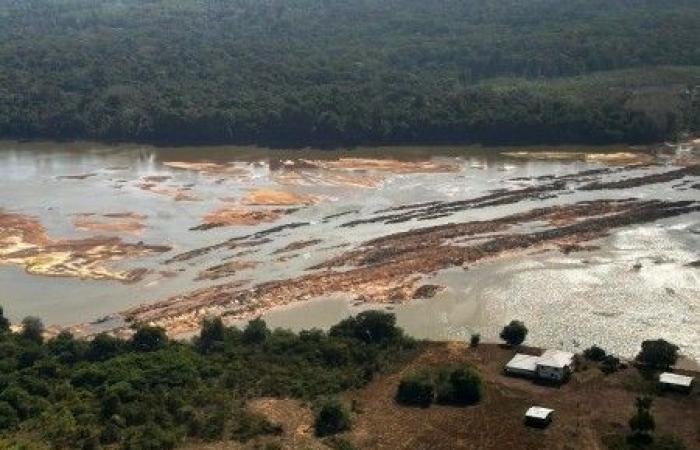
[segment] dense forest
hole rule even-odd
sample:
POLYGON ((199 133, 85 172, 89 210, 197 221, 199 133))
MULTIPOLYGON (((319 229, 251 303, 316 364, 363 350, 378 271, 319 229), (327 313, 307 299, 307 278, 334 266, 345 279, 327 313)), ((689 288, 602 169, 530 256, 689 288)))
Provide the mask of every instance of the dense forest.
POLYGON ((31 138, 123 140, 164 144, 211 143, 259 144, 277 146, 324 146, 388 143, 468 143, 649 142, 670 138, 684 131, 700 131, 700 5, 697 0, 113 0, 0 0, 0 138, 31 138))
POLYGON ((192 342, 170 341, 161 328, 138 326, 130 340, 125 340, 102 334, 89 341, 80 340, 65 332, 47 341, 42 337, 43 327, 37 318, 25 318, 21 329, 13 333, 0 308, 0 448, 34 449, 63 448, 81 448, 164 449, 187 443, 228 440, 245 441, 259 435, 279 433, 280 429, 246 408, 246 400, 260 396, 294 397, 318 404, 332 400, 332 395, 348 389, 365 385, 379 372, 416 354, 417 344, 396 327, 394 315, 373 311, 364 312, 344 320, 326 332, 313 330, 296 333, 279 329, 270 331, 263 320, 253 320, 242 330, 224 327, 219 319, 205 320, 200 333, 192 342))

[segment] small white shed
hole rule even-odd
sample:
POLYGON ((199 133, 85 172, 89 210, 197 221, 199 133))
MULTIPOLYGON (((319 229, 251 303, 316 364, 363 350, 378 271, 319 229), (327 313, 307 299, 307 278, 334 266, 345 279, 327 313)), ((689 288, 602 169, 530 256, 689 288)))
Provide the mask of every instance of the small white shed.
POLYGON ((572 353, 558 350, 546 350, 537 362, 537 377, 544 380, 559 381, 563 381, 570 374, 574 364, 574 354, 572 353))
POLYGON ((689 392, 692 390, 694 383, 694 377, 686 376, 669 372, 665 372, 659 375, 659 383, 663 388, 685 392, 689 392))
POLYGON ((505 365, 505 372, 512 375, 516 375, 528 377, 535 377, 537 374, 537 364, 540 358, 541 357, 517 353, 516 353, 512 359, 505 365))
POLYGON ((538 406, 532 406, 526 411, 525 416, 525 423, 530 426, 545 427, 551 423, 553 416, 555 410, 538 406))

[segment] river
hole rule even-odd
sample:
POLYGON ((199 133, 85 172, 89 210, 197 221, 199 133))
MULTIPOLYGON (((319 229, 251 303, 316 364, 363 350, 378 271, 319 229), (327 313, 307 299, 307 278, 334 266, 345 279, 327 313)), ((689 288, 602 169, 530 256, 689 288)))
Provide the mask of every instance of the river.
MULTIPOLYGON (((0 147, 0 300, 8 317, 15 322, 28 315, 40 316, 47 324, 97 330, 122 326, 130 308, 171 298, 181 303, 180 295, 229 283, 244 291, 268 282, 304 277, 329 261, 360 250, 368 241, 423 228, 478 221, 484 222, 537 209, 599 201, 699 201, 698 176, 689 175, 627 187, 585 190, 585 183, 618 181, 674 171, 697 163, 697 153, 679 154, 670 149, 653 153, 623 148, 548 148, 549 156, 511 153, 543 150, 466 147, 369 148, 340 151, 259 149, 235 147, 197 148, 157 148, 133 145, 111 146, 87 143, 4 143, 0 147), (515 201, 502 195, 561 179, 565 184, 515 201), (450 203, 491 195, 499 200, 462 209, 450 203), (403 211, 418 211, 414 218, 397 217, 403 211), (384 215, 398 215, 395 219, 376 220, 384 215), (605 156, 621 152, 630 153, 616 158, 605 156), (439 213, 420 216, 425 209, 439 213)), ((439 286, 434 295, 413 299, 387 295, 381 286, 363 285, 349 293, 341 284, 298 288, 301 293, 260 307, 248 296, 246 308, 254 314, 262 314, 270 325, 294 329, 327 327, 346 316, 371 307, 393 311, 405 331, 419 338, 468 340, 471 333, 480 333, 485 340, 496 340, 500 328, 511 319, 522 319, 530 330, 528 344, 578 350, 595 343, 624 356, 634 355, 643 339, 662 337, 678 344, 685 355, 700 359, 700 270, 690 264, 700 259, 700 212, 691 212, 611 228, 593 239, 586 238, 584 251, 563 252, 549 245, 513 250, 482 260, 416 273, 420 283, 439 286)), ((531 232, 549 227, 538 221, 510 224, 507 233, 531 232)), ((416 280, 404 278, 388 280, 393 289, 414 289, 416 280)), ((243 325, 247 316, 236 310, 228 322, 243 325)), ((219 301, 204 312, 227 312, 230 307, 219 301)), ((469 240, 460 236, 455 245, 464 247, 469 240)), ((490 238, 500 236, 498 229, 483 236, 490 238)), ((552 227, 563 226, 549 217, 552 227)))

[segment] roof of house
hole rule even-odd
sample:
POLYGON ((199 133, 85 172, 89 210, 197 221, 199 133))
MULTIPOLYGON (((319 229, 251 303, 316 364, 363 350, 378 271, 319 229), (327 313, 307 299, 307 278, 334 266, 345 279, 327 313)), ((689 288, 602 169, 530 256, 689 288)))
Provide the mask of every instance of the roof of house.
POLYGON ((534 418, 538 419, 545 420, 555 411, 552 409, 536 406, 531 406, 526 412, 526 417, 534 418))
POLYGON ((524 354, 516 353, 512 359, 506 364, 506 369, 532 372, 535 373, 536 369, 540 357, 536 356, 528 355, 524 354))
POLYGON ((573 353, 557 350, 546 350, 539 358, 538 364, 543 366, 552 367, 563 368, 572 365, 574 357, 573 353))
POLYGON ((659 376, 659 380, 661 383, 674 385, 678 386, 689 387, 692 385, 694 378, 689 376, 685 376, 668 372, 664 372, 659 376))

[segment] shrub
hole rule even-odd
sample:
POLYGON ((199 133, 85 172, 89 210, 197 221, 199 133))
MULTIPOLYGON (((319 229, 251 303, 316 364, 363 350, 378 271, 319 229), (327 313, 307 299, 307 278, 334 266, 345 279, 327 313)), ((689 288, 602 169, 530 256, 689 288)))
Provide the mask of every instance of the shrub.
POLYGON ((600 364, 600 368, 602 372, 606 374, 610 374, 615 372, 619 370, 620 366, 620 359, 612 355, 606 355, 603 359, 600 364))
POLYGON ((370 310, 359 313, 356 317, 347 318, 331 328, 329 334, 332 336, 340 336, 353 338, 361 340, 367 343, 379 344, 388 342, 400 337, 402 334, 400 328, 396 327, 396 320, 395 315, 381 311, 370 310))
POLYGON ((477 403, 481 397, 481 380, 478 374, 470 368, 466 367, 453 367, 440 370, 435 376, 437 393, 436 398, 438 403, 463 406, 477 403))
POLYGON ((125 348, 125 343, 120 339, 104 333, 100 333, 94 337, 94 338, 89 344, 86 356, 90 361, 104 361, 117 355, 125 348))
POLYGON ((22 329, 20 334, 23 338, 40 344, 43 343, 43 339, 44 327, 43 322, 38 318, 30 316, 24 318, 22 322, 22 329))
POLYGON ((629 425, 632 431, 632 437, 635 441, 642 442, 649 442, 652 440, 651 433, 655 428, 655 421, 650 411, 652 400, 650 397, 637 397, 635 401, 636 412, 629 421, 629 425))
POLYGON ((145 326, 141 326, 132 337, 131 342, 131 347, 138 352, 149 352, 159 350, 163 348, 167 345, 168 339, 163 328, 159 327, 145 326))
POLYGON ((399 385, 396 397, 397 401, 402 404, 415 406, 426 407, 430 406, 435 396, 435 387, 431 377, 427 374, 412 374, 402 379, 399 385))
POLYGON ((220 317, 214 318, 206 318, 202 320, 200 334, 197 345, 200 350, 205 353, 214 351, 221 348, 225 337, 225 327, 220 317))
POLYGON ((255 319, 250 321, 249 321, 246 327, 243 331, 241 338, 242 342, 246 344, 260 344, 266 340, 270 333, 265 321, 259 317, 255 319))
POLYGON ((476 347, 479 345, 480 341, 480 334, 478 333, 474 333, 476 334, 472 334, 470 340, 470 346, 472 347, 476 347))
POLYGON ((657 369, 666 369, 677 361, 679 347, 662 339, 650 340, 643 341, 641 352, 637 355, 636 360, 646 366, 657 369))
POLYGON ((326 401, 320 408, 314 423, 316 435, 321 437, 338 433, 350 429, 350 415, 347 409, 336 399, 332 399, 326 401))
POLYGON ((500 338, 505 341, 509 345, 514 346, 519 345, 524 341, 527 335, 528 331, 523 322, 514 320, 504 327, 500 334, 500 338))
POLYGON ((597 361, 595 362, 602 361, 606 356, 606 352, 600 346, 594 345, 584 350, 583 354, 585 358, 591 361, 597 361))

